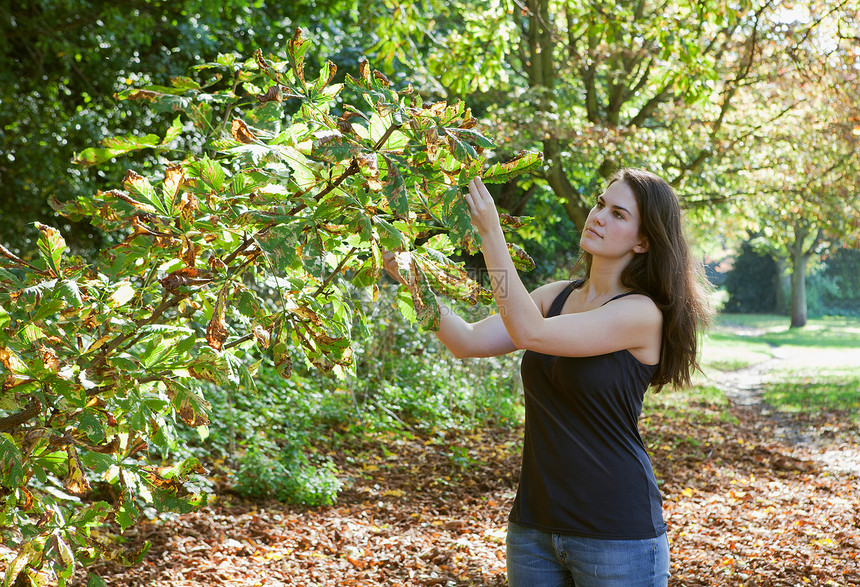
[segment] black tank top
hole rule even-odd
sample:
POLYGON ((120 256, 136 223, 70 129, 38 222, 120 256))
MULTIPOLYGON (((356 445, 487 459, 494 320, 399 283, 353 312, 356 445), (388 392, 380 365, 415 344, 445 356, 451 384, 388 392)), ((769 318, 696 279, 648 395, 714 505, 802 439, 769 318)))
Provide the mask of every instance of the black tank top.
MULTIPOLYGON (((518 524, 558 533, 606 539, 646 539, 662 535, 667 530, 662 515, 662 504, 651 464, 637 426, 643 399, 657 366, 643 364, 626 350, 590 357, 562 357, 527 351, 522 356, 521 370, 525 393, 525 431, 520 483, 509 519, 518 524)), ((570 283, 553 302, 546 317, 558 315, 570 294, 581 283, 570 283)), ((634 293, 629 291, 609 301, 634 293)))

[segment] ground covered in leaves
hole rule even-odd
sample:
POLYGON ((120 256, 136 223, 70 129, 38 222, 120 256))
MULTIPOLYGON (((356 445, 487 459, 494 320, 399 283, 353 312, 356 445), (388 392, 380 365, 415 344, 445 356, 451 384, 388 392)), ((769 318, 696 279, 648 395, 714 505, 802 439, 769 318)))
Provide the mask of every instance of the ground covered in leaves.
MULTIPOLYGON (((113 586, 255 585, 288 586, 505 586, 504 538, 508 510, 513 499, 518 475, 521 429, 452 431, 410 436, 382 434, 369 435, 349 447, 338 447, 335 456, 345 481, 336 506, 311 509, 272 502, 248 502, 226 493, 204 510, 165 521, 145 523, 126 533, 131 547, 148 539, 153 544, 141 565, 131 569, 103 566, 91 568, 113 586)), ((675 410, 652 406, 642 419, 642 429, 661 483, 672 554, 672 586, 723 585, 860 585, 860 488, 853 472, 832 466, 833 459, 819 459, 822 449, 782 442, 773 421, 757 408, 714 406, 695 401, 675 410)), ((827 450, 858 454, 857 438, 837 413, 795 422, 826 442, 827 450)))

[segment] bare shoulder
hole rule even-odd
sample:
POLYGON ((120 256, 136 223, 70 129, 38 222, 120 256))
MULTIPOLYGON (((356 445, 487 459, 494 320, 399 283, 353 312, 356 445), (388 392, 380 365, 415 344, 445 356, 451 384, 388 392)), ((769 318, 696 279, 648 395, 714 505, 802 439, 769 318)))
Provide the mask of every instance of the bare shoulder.
POLYGON ((531 292, 531 296, 545 317, 553 301, 563 290, 567 286, 572 282, 566 280, 564 281, 557 281, 545 284, 537 288, 531 292))
POLYGON ((662 312, 654 301, 649 297, 643 294, 635 293, 618 299, 611 302, 614 310, 626 319, 634 320, 640 324, 647 323, 662 324, 663 316, 662 312))

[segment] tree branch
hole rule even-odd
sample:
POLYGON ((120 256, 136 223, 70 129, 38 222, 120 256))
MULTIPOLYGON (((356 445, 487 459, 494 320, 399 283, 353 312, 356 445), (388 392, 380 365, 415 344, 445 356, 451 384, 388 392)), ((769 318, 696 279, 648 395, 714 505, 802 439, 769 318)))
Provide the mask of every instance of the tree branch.
POLYGON ((35 417, 41 412, 42 404, 36 397, 30 395, 30 399, 26 407, 21 411, 0 419, 0 433, 6 432, 25 422, 35 417))

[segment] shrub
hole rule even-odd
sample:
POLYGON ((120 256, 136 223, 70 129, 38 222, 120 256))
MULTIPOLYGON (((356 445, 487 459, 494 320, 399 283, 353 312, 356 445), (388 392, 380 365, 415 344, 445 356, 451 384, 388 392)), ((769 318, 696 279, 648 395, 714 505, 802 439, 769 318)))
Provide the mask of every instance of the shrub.
POLYGON ((742 245, 740 253, 736 259, 732 268, 726 275, 724 286, 728 294, 724 307, 724 311, 730 313, 770 313, 775 311, 777 298, 777 264, 770 256, 755 251, 752 245, 748 242, 742 245))

